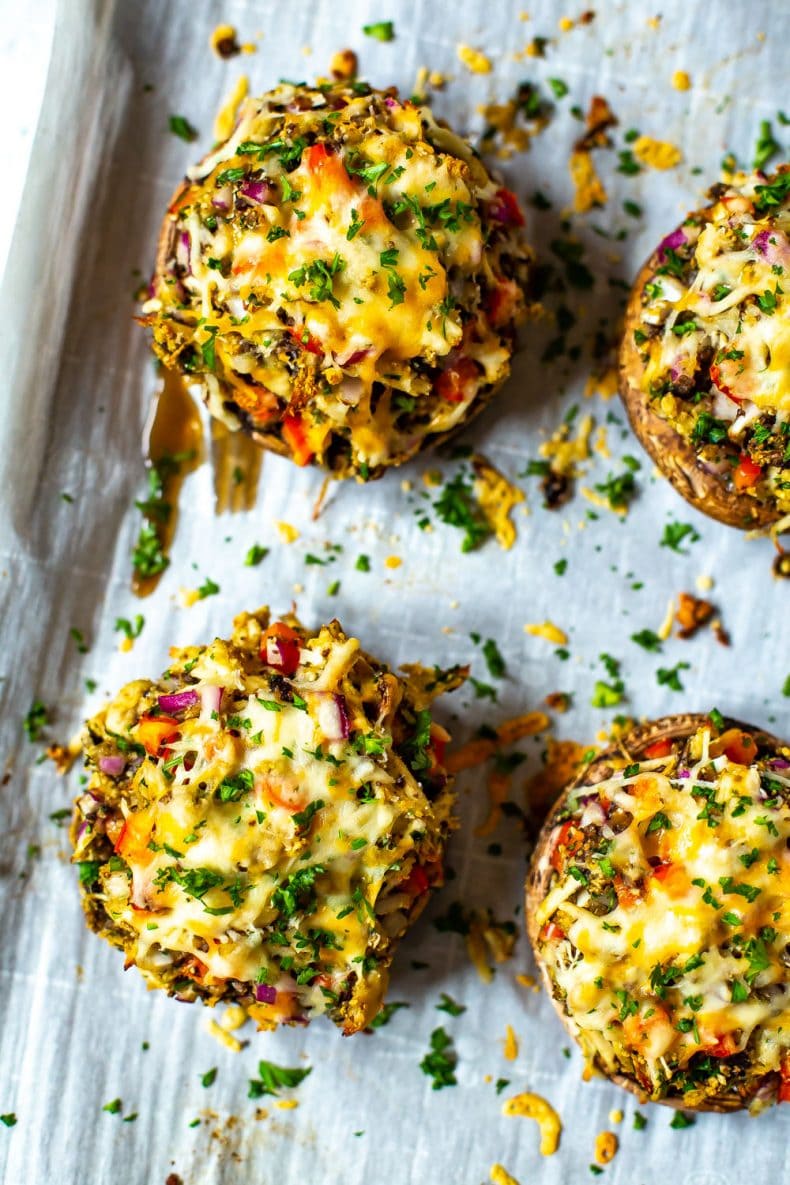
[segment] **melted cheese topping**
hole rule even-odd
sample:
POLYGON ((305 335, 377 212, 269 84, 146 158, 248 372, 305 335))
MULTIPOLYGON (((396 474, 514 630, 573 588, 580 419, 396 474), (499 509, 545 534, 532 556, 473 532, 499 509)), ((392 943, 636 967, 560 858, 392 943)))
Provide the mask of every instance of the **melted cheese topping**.
MULTIPOLYGON (((117 730, 149 752, 125 773, 113 833, 115 853, 101 868, 99 899, 110 925, 122 935, 127 956, 155 987, 173 966, 203 993, 218 998, 232 981, 257 996, 251 1011, 263 1023, 328 1012, 348 1023, 347 1004, 351 994, 360 1010, 351 1028, 363 1027, 381 1004, 391 939, 403 930, 416 899, 438 878, 449 813, 446 791, 432 804, 411 768, 431 770, 426 787, 446 782, 430 753, 429 716, 414 710, 389 722, 390 728, 418 730, 421 740, 396 747, 382 720, 371 726, 368 712, 382 690, 407 706, 409 686, 372 667, 356 642, 332 627, 302 640, 298 667, 288 681, 239 647, 220 641, 184 654, 168 674, 180 685, 186 678, 187 711, 174 711, 162 687, 148 688, 142 706, 138 686, 120 698, 126 714, 121 722, 113 705, 98 726, 112 738, 117 730), (160 747, 151 742, 152 703, 172 725, 160 747)), ((106 777, 99 763, 89 787, 86 819, 91 817, 90 795, 107 794, 106 777)), ((77 858, 84 861, 97 835, 89 825, 77 846, 77 858)))
POLYGON ((524 312, 523 286, 530 255, 518 232, 524 221, 511 194, 498 188, 466 144, 434 120, 430 110, 356 84, 339 83, 318 90, 284 85, 263 97, 246 99, 226 141, 188 173, 188 183, 170 211, 169 247, 154 280, 154 295, 143 308, 154 331, 154 347, 164 361, 198 377, 211 411, 232 427, 244 426, 280 441, 300 464, 313 460, 337 470, 366 476, 415 452, 427 434, 448 431, 463 421, 478 394, 488 394, 507 377, 514 325, 524 312))
POLYGON ((621 766, 611 778, 574 790, 569 819, 555 829, 551 862, 557 871, 538 913, 541 953, 583 1050, 608 1073, 627 1073, 654 1098, 695 1090, 722 1091, 724 1078, 704 1086, 722 1059, 746 1050, 755 1078, 781 1070, 790 1044, 790 986, 785 955, 790 933, 790 764, 787 750, 775 761, 765 757, 748 766, 728 757, 735 729, 715 742, 706 728, 673 755, 621 766))
POLYGON ((723 480, 731 479, 738 491, 775 499, 781 507, 790 506, 790 322, 786 295, 790 260, 790 174, 784 171, 768 182, 758 174, 725 191, 711 207, 691 217, 659 247, 656 270, 643 289, 642 325, 634 335, 644 360, 643 389, 654 401, 652 406, 694 444, 723 480), (745 454, 758 468, 737 466, 738 457, 745 454))

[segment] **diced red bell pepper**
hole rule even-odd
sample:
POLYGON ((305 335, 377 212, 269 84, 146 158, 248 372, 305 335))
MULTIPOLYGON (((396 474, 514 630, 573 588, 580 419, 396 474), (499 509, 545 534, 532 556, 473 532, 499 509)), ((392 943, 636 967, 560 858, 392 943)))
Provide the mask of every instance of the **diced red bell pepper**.
POLYGON ((733 482, 737 491, 743 491, 751 488, 759 482, 763 475, 763 470, 748 454, 742 453, 736 467, 733 472, 733 482))
POLYGON ((180 723, 171 716, 160 715, 158 716, 143 716, 139 720, 136 732, 137 739, 151 756, 160 756, 163 747, 179 733, 180 723))
POLYGON ((261 642, 260 657, 263 662, 279 671, 286 676, 290 676, 294 674, 299 664, 300 652, 300 642, 299 635, 288 625, 277 620, 271 624, 264 633, 261 642))
POLYGON ((583 840, 583 832, 568 819, 562 825, 554 838, 550 861, 555 871, 561 871, 563 860, 563 848, 569 853, 576 851, 583 840))
POLYGON ((490 203, 489 210, 492 217, 505 225, 519 227, 524 226, 525 221, 515 194, 510 190, 504 187, 497 190, 494 200, 490 203))
POLYGON ((743 765, 749 765, 754 761, 757 755, 757 747, 753 738, 748 734, 739 731, 728 743, 724 753, 730 761, 743 765))
POLYGON ((644 756, 649 759, 656 759, 668 756, 672 751, 672 740, 669 738, 661 738, 648 745, 644 751, 644 756))
POLYGON ((551 941, 563 939, 566 937, 565 931, 559 925, 552 921, 550 921, 543 926, 540 936, 544 941, 551 941))
POLYGON ((298 415, 287 415, 283 417, 281 428, 282 435, 291 450, 294 461, 301 466, 308 465, 314 454, 309 445, 302 417, 298 415))
POLYGON ((423 865, 419 864, 415 864, 409 874, 399 886, 400 891, 404 892, 413 898, 421 895, 428 891, 430 887, 430 881, 423 865))
POLYGON ((309 352, 316 355, 323 355, 324 351, 320 342, 307 331, 305 327, 299 328, 295 326, 291 326, 288 331, 290 335, 296 343, 309 352))
POLYGON ((449 402, 457 403, 461 402, 467 397, 469 385, 478 380, 480 373, 478 366, 472 359, 463 357, 442 371, 436 380, 434 389, 439 396, 449 402))
POLYGON ((721 392, 734 402, 740 404, 743 400, 733 392, 731 388, 726 383, 722 375, 721 369, 717 364, 713 363, 710 367, 710 379, 721 392))
POLYGON ((737 1050, 737 1045, 731 1033, 727 1033, 718 1037, 715 1045, 706 1048, 706 1053, 713 1057, 722 1058, 732 1056, 737 1050))
POLYGON ((786 1056, 780 1063, 781 1080, 778 1095, 778 1102, 790 1102, 790 1057, 786 1056))

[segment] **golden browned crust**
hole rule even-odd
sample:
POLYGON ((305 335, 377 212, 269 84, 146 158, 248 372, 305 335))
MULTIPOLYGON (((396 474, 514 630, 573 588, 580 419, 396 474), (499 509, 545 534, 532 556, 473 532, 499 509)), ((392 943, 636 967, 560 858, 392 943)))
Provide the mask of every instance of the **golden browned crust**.
POLYGON ((634 283, 626 310, 623 336, 619 358, 619 388, 632 428, 643 446, 662 473, 685 500, 707 515, 727 525, 742 529, 767 527, 780 519, 780 512, 757 502, 753 497, 729 490, 718 476, 709 472, 702 466, 692 445, 652 409, 641 385, 643 365, 633 336, 641 321, 642 293, 645 283, 653 276, 658 265, 658 253, 654 252, 640 270, 634 283))
MULTIPOLYGON (((637 726, 615 745, 609 747, 582 769, 562 792, 547 815, 537 839, 526 881, 526 927, 535 960, 548 995, 567 1032, 576 1041, 576 1035, 560 1001, 556 999, 546 964, 539 950, 537 912, 548 891, 552 872, 550 860, 552 834, 556 818, 565 808, 569 794, 578 786, 606 777, 607 762, 614 756, 627 756, 636 761, 650 744, 664 738, 675 740, 691 736, 708 718, 703 714, 687 713, 655 719, 637 726)), ((652 1100, 675 1109, 694 1111, 726 1112, 743 1109, 749 1102, 733 1092, 712 1102, 692 1106, 682 1100, 669 1098, 652 1100)), ((725 717, 725 725, 744 728, 767 745, 780 747, 782 742, 771 734, 739 721, 725 717)), ((611 1075, 611 1081, 633 1093, 643 1102, 648 1102, 648 1096, 633 1079, 621 1074, 611 1075)))

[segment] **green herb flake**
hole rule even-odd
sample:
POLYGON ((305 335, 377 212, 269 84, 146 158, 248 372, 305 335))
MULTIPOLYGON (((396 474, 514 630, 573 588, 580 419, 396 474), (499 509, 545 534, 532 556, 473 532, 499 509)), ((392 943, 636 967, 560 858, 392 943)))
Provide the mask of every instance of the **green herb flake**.
POLYGON ((258 1069, 259 1078, 249 1080, 248 1098, 256 1099, 269 1095, 278 1096, 281 1089, 292 1089, 298 1086, 312 1071, 312 1067, 303 1068, 286 1068, 267 1061, 260 1061, 258 1069))
POLYGON ((457 1056, 453 1048, 451 1039, 443 1028, 434 1029, 430 1037, 430 1049, 420 1063, 420 1068, 424 1074, 432 1079, 432 1090, 438 1090, 458 1084, 454 1072, 457 1065, 457 1056))
POLYGON ((365 35, 384 43, 391 42, 395 38, 394 23, 390 20, 386 20, 363 25, 362 30, 365 35))
POLYGON ((169 120, 169 129, 171 133, 177 136, 186 142, 194 142, 198 137, 198 132, 185 116, 178 115, 170 115, 169 120))

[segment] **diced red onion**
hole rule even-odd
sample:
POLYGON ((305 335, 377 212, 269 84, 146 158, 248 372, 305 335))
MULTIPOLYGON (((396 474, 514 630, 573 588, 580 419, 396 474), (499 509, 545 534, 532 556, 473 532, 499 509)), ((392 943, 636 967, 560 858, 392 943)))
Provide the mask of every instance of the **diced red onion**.
POLYGON ((584 828, 591 825, 601 826, 606 820, 606 815, 604 810, 599 801, 591 801, 585 806, 579 821, 580 827, 584 828))
POLYGON ((677 776, 681 779, 688 779, 691 775, 689 769, 682 769, 684 770, 679 770, 677 776))
POLYGON ((223 211, 227 211, 231 209, 233 191, 231 185, 225 185, 213 193, 212 198, 212 205, 217 209, 223 211))
POLYGON ((790 260, 790 243, 785 235, 781 231, 767 229, 758 233, 752 243, 752 247, 772 265, 776 264, 787 265, 790 260))
POLYGON ((158 698, 158 705, 164 711, 170 713, 176 713, 185 710, 198 702, 200 698, 198 692, 193 689, 188 689, 176 693, 161 695, 158 698))
POLYGON ((280 670, 287 675, 293 674, 299 664, 299 645, 290 638, 271 635, 265 639, 267 664, 280 670))
POLYGON ((401 103, 392 96, 387 96, 385 99, 385 103, 388 108, 393 109, 401 107, 401 103))
POLYGON ((371 347, 365 347, 363 348, 357 348, 344 355, 337 355, 337 364, 342 367, 351 366, 356 364, 372 353, 371 347))
POLYGON ((118 777, 123 773, 126 765, 126 759, 120 755, 104 755, 99 758, 98 766, 101 772, 111 777, 118 777))
POLYGON ((668 250, 675 250, 687 242, 686 236, 682 228, 678 228, 663 238, 658 248, 658 259, 663 264, 668 250))
POLYGON ((781 757, 774 757, 768 763, 771 769, 786 769, 790 768, 790 761, 781 757))
POLYGON ((92 816, 99 808, 100 804, 100 800, 90 792, 86 792, 78 798, 76 804, 81 813, 85 816, 92 816))
POLYGON ((239 187, 239 194, 248 201, 254 204, 263 204, 270 203, 274 195, 274 191, 272 186, 269 182, 261 180, 247 180, 239 187))
POLYGON ((317 712, 319 725, 325 737, 330 740, 342 740, 347 739, 349 732, 349 723, 344 696, 333 693, 328 693, 320 697, 317 712))
POLYGON ((77 836, 77 844, 81 841, 86 832, 89 830, 90 826, 89 822, 87 820, 83 819, 78 829, 77 836))
POLYGON ((262 983, 255 984, 255 997, 258 1002, 269 1004, 274 1004, 277 999, 277 992, 276 988, 270 985, 262 983))
POLYGON ((217 686, 212 685, 201 688, 200 694, 202 714, 210 715, 214 712, 218 712, 220 708, 223 692, 223 688, 217 686))

